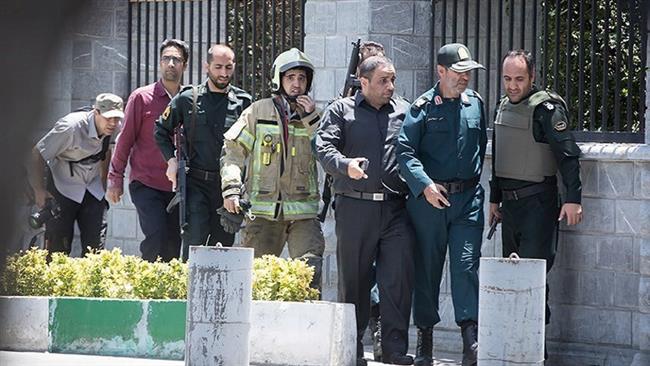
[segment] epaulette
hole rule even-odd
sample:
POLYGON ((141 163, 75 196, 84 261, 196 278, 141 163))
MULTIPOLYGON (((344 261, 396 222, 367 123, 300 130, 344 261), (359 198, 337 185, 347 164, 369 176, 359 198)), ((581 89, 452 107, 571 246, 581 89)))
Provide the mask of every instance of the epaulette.
POLYGON ((468 95, 478 98, 476 99, 479 99, 483 104, 484 102, 484 101, 482 97, 477 91, 473 90, 470 91, 473 92, 468 95))
POLYGON ((233 85, 230 85, 231 89, 237 97, 238 98, 247 99, 252 101, 253 98, 251 94, 250 94, 244 90, 233 85))
POLYGON ((430 98, 425 95, 423 95, 416 99, 415 101, 412 105, 415 109, 419 110, 420 109, 428 103, 430 102, 430 98))

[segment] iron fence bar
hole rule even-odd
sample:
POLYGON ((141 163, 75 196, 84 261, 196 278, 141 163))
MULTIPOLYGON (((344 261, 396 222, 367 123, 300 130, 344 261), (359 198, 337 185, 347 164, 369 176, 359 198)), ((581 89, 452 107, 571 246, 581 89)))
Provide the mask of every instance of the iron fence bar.
POLYGON ((596 0, 592 0, 591 3, 592 7, 591 12, 591 60, 592 60, 590 65, 591 69, 590 86, 590 117, 589 130, 595 130, 596 122, 596 113, 597 109, 596 104, 596 68, 595 64, 596 56, 596 25, 597 21, 596 14, 596 0))
POLYGON ((127 38, 128 38, 127 45, 127 59, 128 63, 127 70, 127 86, 129 93, 132 89, 132 70, 133 66, 132 57, 132 45, 133 37, 132 32, 133 24, 133 5, 131 2, 128 7, 127 14, 128 19, 127 26, 127 33, 128 31, 127 38))
POLYGON ((196 55, 197 61, 196 59, 197 71, 196 70, 197 77, 197 82, 200 82, 201 78, 202 55, 203 45, 203 9, 204 1, 200 1, 197 3, 198 9, 198 45, 196 55))
POLYGON ((141 9, 143 4, 137 2, 137 17, 138 21, 137 40, 137 49, 136 54, 137 52, 136 75, 136 85, 140 85, 141 77, 141 55, 142 51, 141 50, 142 24, 141 19, 142 19, 141 14, 141 9))
MULTIPOLYGON (((463 43, 464 45, 468 45, 469 22, 469 0, 465 0, 464 9, 464 34, 463 43)), ((473 52, 477 52, 477 50, 473 50, 473 52)))
POLYGON ((632 78, 634 73, 633 62, 634 42, 633 42, 635 30, 635 22, 638 18, 634 15, 633 2, 632 0, 629 3, 628 15, 630 22, 628 26, 629 37, 628 38, 627 77, 627 87, 626 110, 626 128, 629 133, 632 128, 633 119, 632 112, 633 95, 632 90, 632 78))
POLYGON ((548 88, 548 79, 547 75, 548 71, 548 16, 548 0, 542 1, 543 11, 543 25, 542 23, 543 31, 543 38, 542 61, 541 63, 542 69, 541 79, 543 88, 548 88))
POLYGON ((566 36, 567 41, 566 52, 565 80, 565 93, 564 93, 566 100, 571 100, 571 83, 569 75, 571 75, 571 56, 572 42, 571 44, 572 37, 571 33, 572 17, 572 0, 568 0, 567 3, 567 9, 568 7, 566 23, 567 27, 566 36))
POLYGON ((503 0, 499 0, 498 12, 497 23, 498 35, 497 58, 497 66, 496 81, 495 85, 496 89, 496 98, 499 99, 501 92, 501 79, 502 67, 500 63, 501 57, 503 53, 503 0))
MULTIPOLYGON (((271 41, 271 57, 274 58, 276 57, 276 45, 277 35, 276 12, 272 10, 272 36, 273 34, 271 41)), ((276 0, 271 0, 272 9, 276 9, 276 0)))
MULTIPOLYGON (((252 23, 253 25, 251 33, 252 33, 252 43, 251 66, 251 71, 255 74, 258 68, 256 63, 257 37, 256 38, 257 32, 257 20, 256 13, 257 13, 255 0, 251 0, 252 23)), ((251 89, 250 91, 252 95, 256 95, 256 83, 251 81, 251 89)))
POLYGON ((532 54, 535 60, 539 59, 538 58, 537 49, 538 36, 537 33, 538 29, 537 25, 538 19, 537 20, 538 3, 534 2, 532 6, 532 26, 533 28, 532 33, 533 37, 532 42, 532 54))
POLYGON ((616 45, 617 43, 615 58, 615 79, 614 102, 614 130, 619 132, 620 126, 620 94, 621 84, 620 79, 621 57, 621 29, 622 25, 621 6, 621 0, 616 0, 615 4, 616 4, 617 15, 616 22, 616 45))
MULTIPOLYGON (((457 34, 458 22, 454 21, 452 25, 453 27, 452 37, 453 36, 452 42, 457 42, 457 34)), ((458 0, 454 0, 453 3, 453 19, 458 19, 458 0)))
MULTIPOLYGON (((640 80, 645 81, 648 73, 645 71, 647 64, 647 49, 648 27, 648 22, 647 18, 650 5, 647 1, 639 1, 639 33, 641 41, 640 54, 641 61, 640 64, 640 80)), ((646 83, 640 81, 639 86, 639 109, 638 113, 640 122, 639 123, 639 135, 644 136, 646 126, 645 121, 646 107, 646 83)), ((650 143, 650 141, 645 141, 646 143, 650 143)))
MULTIPOLYGON (((212 0, 206 0, 206 11, 207 15, 206 24, 206 51, 211 45, 212 41, 211 37, 212 31, 212 20, 213 22, 212 13, 212 0)), ((199 57, 203 57, 202 55, 199 57)))
POLYGON ((176 38, 177 34, 177 29, 176 6, 176 2, 172 2, 172 37, 175 38, 176 38))
POLYGON ((286 0, 280 0, 282 1, 281 10, 282 8, 281 21, 281 48, 279 52, 283 52, 286 48, 285 44, 286 36, 286 0))
POLYGON ((600 126, 603 130, 607 130, 608 120, 607 106, 608 86, 608 78, 609 36, 609 24, 610 4, 609 0, 605 0, 605 20, 603 36, 603 69, 602 100, 601 121, 600 126))
POLYGON ((487 28, 486 32, 488 39, 486 47, 486 70, 487 72, 485 77, 487 94, 486 97, 486 101, 488 109, 488 114, 487 118, 491 121, 492 117, 491 108, 492 110, 491 95, 490 83, 491 65, 491 41, 490 43, 492 28, 491 30, 491 25, 492 15, 491 17, 492 9, 492 0, 487 0, 487 28))
MULTIPOLYGON (((186 42, 189 41, 185 39, 185 1, 181 1, 180 4, 180 33, 180 38, 186 41, 186 42)), ((191 44, 191 39, 190 42, 187 42, 191 44)))
MULTIPOLYGON (((189 18, 188 35, 189 39, 190 49, 192 53, 200 62, 200 56, 197 58, 194 37, 194 1, 189 0, 189 18)), ((189 65, 190 84, 194 84, 194 71, 193 62, 190 62, 189 65)))
POLYGON ((431 0, 430 3, 431 8, 430 29, 431 36, 430 45, 430 52, 429 73, 429 85, 433 85, 435 79, 434 75, 435 71, 436 57, 436 44, 435 40, 436 34, 435 18, 436 8, 435 4, 436 0, 431 0))
POLYGON ((162 41, 168 38, 167 25, 167 11, 169 2, 163 2, 162 7, 163 5, 163 36, 161 40, 162 41))
POLYGON ((513 49, 514 45, 514 10, 515 12, 514 5, 514 0, 510 0, 509 5, 509 19, 508 19, 509 27, 508 36, 509 34, 508 42, 509 40, 508 47, 509 50, 513 49))
POLYGON ((447 5, 447 0, 443 0, 442 11, 442 29, 441 42, 441 46, 445 44, 446 43, 447 13, 447 9, 448 3, 447 5))
MULTIPOLYGON (((221 32, 221 26, 222 28, 221 21, 221 0, 217 0, 216 9, 216 39, 214 43, 220 43, 227 44, 227 29, 224 33, 223 37, 222 39, 221 32)), ((225 13, 228 14, 227 10, 228 8, 228 2, 224 0, 223 4, 226 11, 225 13)), ((226 19, 225 24, 227 24, 227 20, 226 19)))
POLYGON ((291 25, 291 47, 295 47, 295 35, 296 31, 295 26, 295 1, 291 1, 290 11, 291 25))
POLYGON ((578 116, 579 120, 575 122, 577 129, 582 130, 584 125, 584 103, 583 99, 584 93, 584 67, 585 63, 584 56, 584 35, 585 31, 584 18, 584 1, 579 1, 579 45, 578 76, 579 80, 578 85, 578 116))
POLYGON ((262 26, 263 32, 261 36, 262 58, 262 67, 261 71, 262 85, 264 86, 266 85, 267 75, 266 70, 267 72, 267 36, 266 38, 268 24, 267 23, 267 0, 262 0, 262 26))
POLYGON ((150 33, 149 31, 150 27, 150 3, 148 2, 146 3, 145 20, 146 28, 145 43, 145 84, 149 84, 149 60, 150 56, 149 55, 150 33))
POLYGON ((156 51, 157 47, 159 27, 158 28, 159 23, 158 10, 158 2, 154 2, 154 43, 150 46, 148 43, 147 47, 151 47, 153 49, 152 66, 153 64, 153 81, 157 80, 158 70, 158 63, 156 59, 157 52, 156 51))
POLYGON ((577 142, 589 142, 624 143, 644 143, 644 137, 642 133, 609 131, 605 132, 591 131, 574 131, 573 133, 577 142))
MULTIPOLYGON (((480 24, 479 26, 480 13, 480 9, 481 3, 476 1, 475 8, 475 18, 477 21, 475 22, 474 43, 473 51, 477 60, 480 60, 479 37, 479 32, 480 24)), ((474 89, 477 90, 479 89, 479 69, 474 69, 474 75, 475 85, 474 89)), ((469 4, 466 0, 466 6, 469 4)))
MULTIPOLYGON (((520 47, 517 48, 526 49, 525 42, 525 37, 527 33, 525 30, 526 21, 526 2, 525 0, 521 0, 520 15, 520 47)), ((513 1, 513 10, 512 14, 514 17, 514 0, 513 1)), ((533 35, 534 37, 534 32, 533 35)))
POLYGON ((300 17, 301 35, 300 39, 301 49, 305 50, 304 49, 304 37, 305 33, 304 26, 305 20, 304 22, 305 16, 305 8, 306 0, 302 0, 301 3, 301 13, 300 17))
POLYGON ((248 34, 247 30, 246 19, 248 19, 248 10, 247 1, 243 1, 242 31, 241 42, 241 47, 240 47, 242 54, 242 66, 241 70, 242 74, 242 88, 247 90, 246 86, 249 80, 246 76, 247 72, 247 44, 248 34))
POLYGON ((555 7, 555 55, 553 65, 554 76, 553 83, 553 90, 558 91, 559 68, 560 48, 560 10, 559 12, 560 6, 560 0, 556 0, 555 7))

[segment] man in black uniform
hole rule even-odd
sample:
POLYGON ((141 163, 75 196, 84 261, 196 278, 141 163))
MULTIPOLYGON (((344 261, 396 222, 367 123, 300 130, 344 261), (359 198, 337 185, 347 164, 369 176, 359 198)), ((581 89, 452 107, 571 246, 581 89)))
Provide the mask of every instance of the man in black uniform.
MULTIPOLYGON (((492 145, 493 163, 490 198, 489 223, 502 220, 503 255, 507 256, 514 252, 521 257, 547 260, 547 271, 551 269, 555 257, 558 221, 566 219, 568 225, 576 225, 582 220, 581 185, 579 174, 579 162, 580 150, 568 128, 569 124, 567 107, 563 99, 555 93, 537 89, 533 84, 535 76, 534 61, 530 51, 516 50, 507 53, 503 61, 503 81, 506 94, 501 100, 496 112, 492 145), (558 208, 558 191, 556 174, 559 169, 566 192, 563 204, 558 208)), ((549 322, 550 312, 547 304, 546 311, 546 324, 549 322)))
POLYGON ((187 248, 191 245, 214 245, 218 242, 225 246, 233 246, 234 234, 226 233, 220 223, 220 218, 216 211, 223 203, 221 191, 220 164, 220 157, 224 139, 223 135, 237 119, 243 110, 251 104, 252 97, 247 92, 230 84, 230 80, 234 72, 234 52, 228 46, 217 44, 208 49, 208 60, 203 64, 209 80, 197 87, 187 86, 173 99, 156 124, 154 131, 156 141, 168 165, 166 174, 175 189, 178 164, 172 139, 176 127, 183 124, 185 134, 185 150, 188 160, 186 205, 188 226, 183 238, 184 256, 183 260, 187 259, 187 248), (196 116, 192 119, 193 103, 196 98, 196 116))
POLYGON ((413 280, 413 248, 415 236, 405 208, 406 193, 408 189, 398 173, 394 142, 397 137, 408 106, 407 102, 393 97, 395 76, 395 70, 390 60, 382 56, 372 56, 363 61, 359 68, 361 91, 355 95, 335 101, 326 111, 316 137, 316 148, 318 157, 325 171, 333 176, 334 180, 338 272, 338 301, 354 304, 356 308, 357 330, 357 365, 366 365, 361 340, 368 324, 372 265, 376 260, 376 273, 379 290, 382 331, 382 362, 409 366, 414 360, 406 354, 408 347, 408 332, 413 280))

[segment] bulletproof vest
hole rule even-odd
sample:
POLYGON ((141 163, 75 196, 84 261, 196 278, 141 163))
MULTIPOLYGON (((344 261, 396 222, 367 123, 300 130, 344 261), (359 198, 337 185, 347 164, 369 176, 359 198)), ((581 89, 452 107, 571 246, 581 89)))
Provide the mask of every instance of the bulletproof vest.
POLYGON ((535 141, 533 134, 533 117, 535 109, 539 104, 551 100, 559 101, 563 103, 562 99, 545 91, 539 91, 525 100, 515 104, 511 103, 508 97, 503 98, 499 106, 494 126, 496 143, 493 161, 495 168, 495 173, 497 177, 514 179, 533 182, 542 182, 545 176, 554 176, 557 171, 556 161, 549 144, 535 141))

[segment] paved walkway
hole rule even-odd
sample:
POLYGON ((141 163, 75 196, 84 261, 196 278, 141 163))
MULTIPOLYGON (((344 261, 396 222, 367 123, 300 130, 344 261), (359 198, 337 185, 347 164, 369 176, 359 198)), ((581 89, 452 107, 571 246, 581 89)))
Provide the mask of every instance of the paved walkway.
MULTIPOLYGON (((184 365, 184 361, 172 361, 148 359, 119 357, 96 356, 46 353, 0 351, 0 365, 5 366, 85 366, 89 365, 98 366, 179 366, 184 365)), ((458 366, 461 364, 456 360, 460 359, 460 355, 442 355, 435 361, 434 365, 439 366, 458 366)), ((372 353, 368 348, 365 355, 368 360, 372 359, 372 353)), ((374 366, 379 366, 384 364, 371 361, 367 364, 374 366)))

